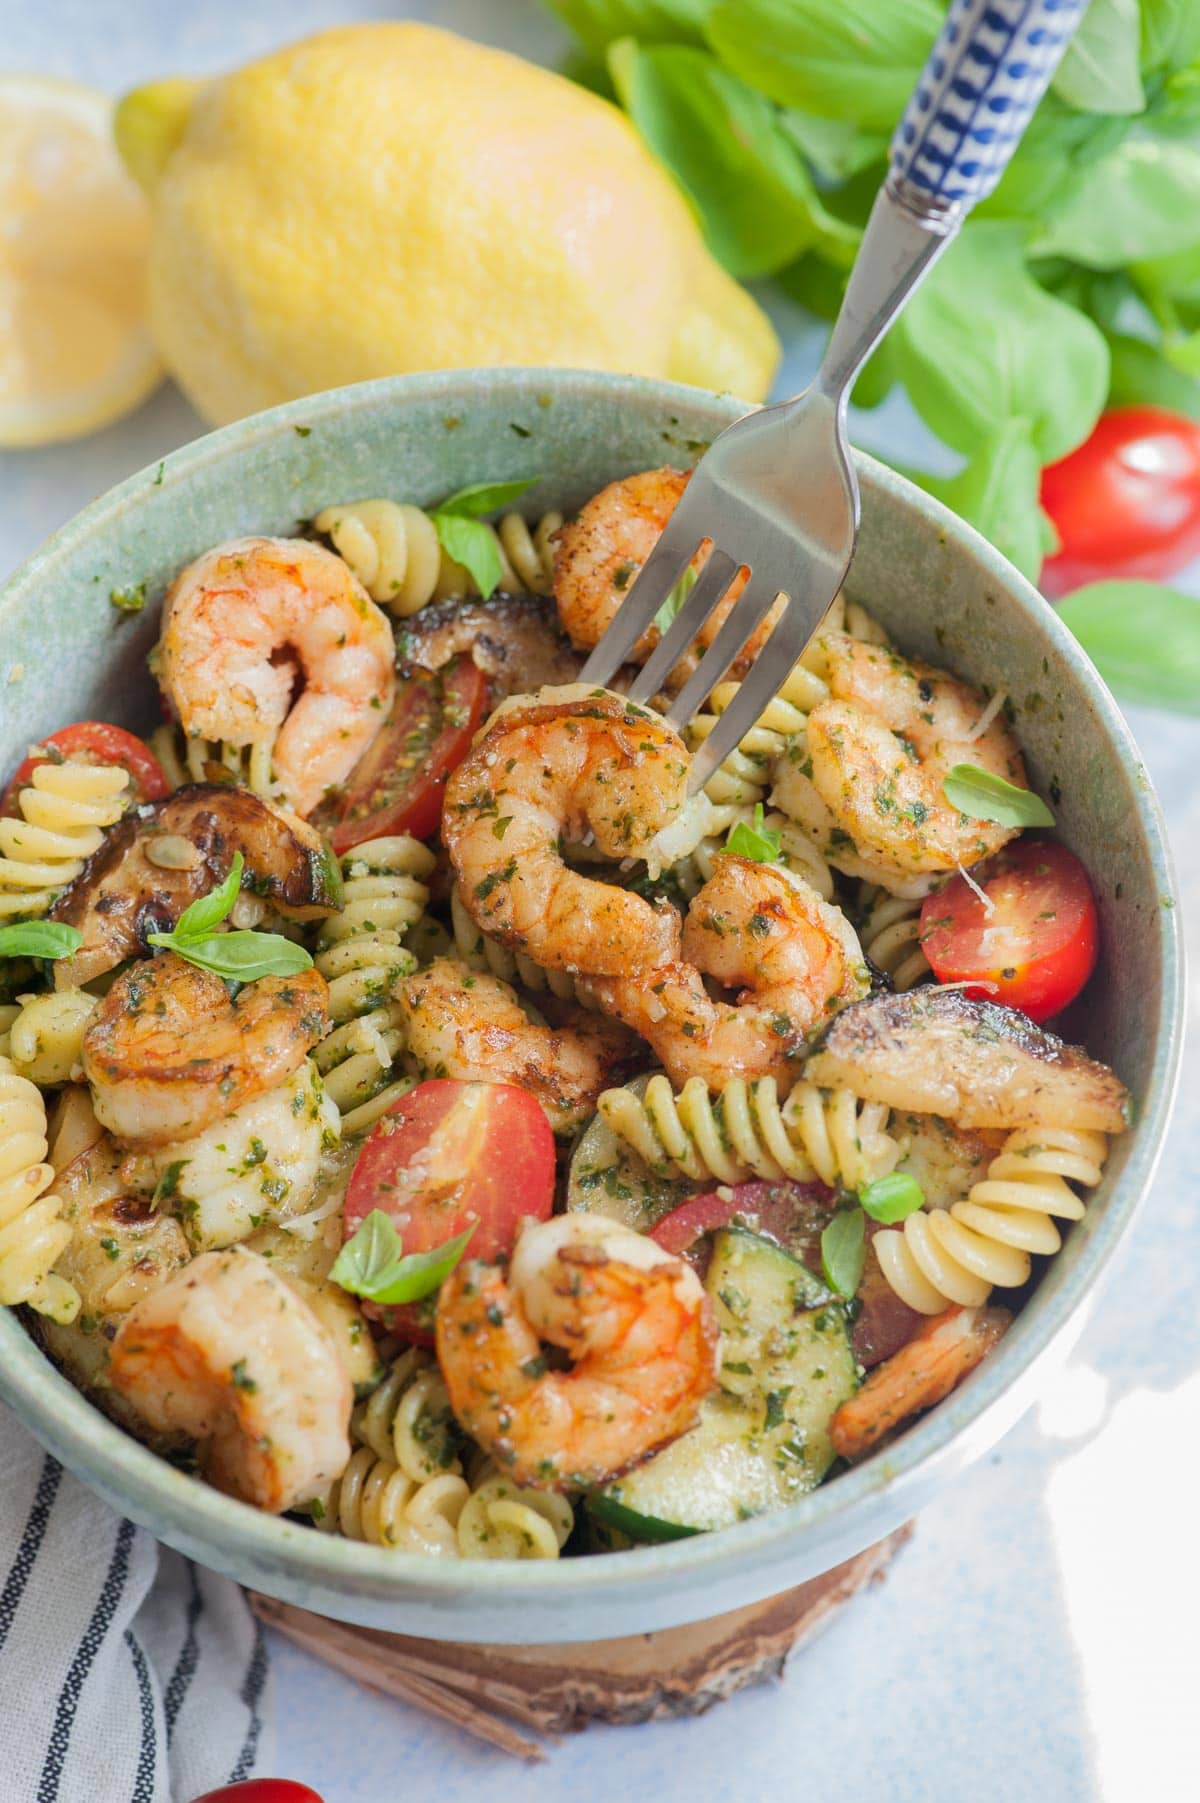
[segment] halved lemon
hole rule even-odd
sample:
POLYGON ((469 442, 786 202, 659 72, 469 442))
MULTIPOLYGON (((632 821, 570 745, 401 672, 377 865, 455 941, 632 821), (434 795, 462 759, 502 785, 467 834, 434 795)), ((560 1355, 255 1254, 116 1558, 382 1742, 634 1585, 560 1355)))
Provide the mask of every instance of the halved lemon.
POLYGON ((86 87, 29 75, 3 75, 0 84, 0 447, 33 446, 83 435, 113 421, 144 400, 163 376, 145 316, 145 265, 150 226, 147 202, 120 162, 112 141, 110 97, 86 87))

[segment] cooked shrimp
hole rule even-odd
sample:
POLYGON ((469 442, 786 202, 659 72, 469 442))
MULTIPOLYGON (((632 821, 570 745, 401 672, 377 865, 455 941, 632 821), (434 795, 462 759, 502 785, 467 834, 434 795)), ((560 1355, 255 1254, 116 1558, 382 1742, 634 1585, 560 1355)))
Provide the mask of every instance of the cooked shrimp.
POLYGON ((460 1264, 442 1286, 437 1307, 437 1352, 455 1415, 516 1483, 563 1490, 601 1484, 635 1464, 694 1425, 701 1402, 715 1384, 718 1335, 707 1298, 693 1270, 645 1237, 598 1216, 570 1214, 526 1227, 516 1246, 508 1276, 496 1266, 476 1261, 460 1264), (570 1354, 570 1370, 547 1370, 541 1340, 570 1354))
POLYGON ((169 952, 125 970, 97 1007, 83 1041, 83 1066, 99 1121, 119 1138, 154 1145, 189 1137, 230 1114, 254 1096, 276 1087, 294 1072, 328 1027, 326 980, 313 968, 290 977, 268 977, 246 984, 232 1001, 224 981, 169 952))
MULTIPOLYGON (((690 479, 690 474, 663 467, 616 480, 597 493, 557 532, 553 590, 562 626, 576 649, 589 650, 598 643, 665 527, 690 479)), ((709 645, 747 578, 739 574, 699 635, 699 643, 709 645)), ((774 614, 757 629, 732 668, 734 677, 744 674, 771 629, 774 614)), ((650 626, 633 648, 631 661, 644 664, 661 636, 657 626, 650 626)), ((681 684, 697 661, 693 653, 672 672, 671 687, 681 684)), ((711 543, 705 540, 690 568, 699 574, 711 543)))
POLYGON ((1002 847, 1018 830, 963 815, 946 800, 942 786, 946 773, 957 763, 972 764, 1023 788, 1028 786, 1021 753, 1000 709, 978 730, 990 708, 985 695, 940 669, 904 658, 888 648, 836 633, 821 640, 832 698, 817 705, 808 716, 806 749, 801 741, 777 768, 772 800, 807 829, 835 866, 885 884, 972 864, 1002 847))
POLYGON ((583 1014, 569 1026, 559 1028, 535 1023, 522 1009, 513 988, 491 974, 474 972, 456 959, 444 957, 395 985, 395 997, 404 1023, 407 1046, 422 1072, 468 1081, 513 1083, 530 1091, 539 1100, 556 1132, 569 1131, 594 1113, 597 1100, 619 1069, 635 1069, 637 1052, 632 1037, 614 1021, 583 1014))
POLYGON ((869 975, 854 931, 838 908, 826 904, 806 882, 779 868, 725 854, 716 859, 714 873, 690 903, 682 941, 682 959, 635 978, 595 979, 591 985, 598 1003, 646 1038, 677 1086, 696 1075, 722 1088, 733 1075, 749 1079, 768 1077, 789 1088, 798 1073, 792 1063, 809 1029, 837 1008, 863 996, 869 987, 869 975), (712 999, 704 977, 739 991, 733 1002, 712 999))
POLYGON ((273 741, 273 771, 293 808, 307 816, 330 787, 344 781, 383 723, 394 693, 393 627, 340 557, 305 540, 247 538, 212 548, 180 573, 166 596, 158 652, 160 681, 187 734, 243 747, 273 741))
POLYGON ((902 1349, 876 1367, 858 1392, 838 1408, 831 1421, 831 1438, 838 1455, 849 1460, 863 1456, 887 1433, 912 1414, 930 1408, 947 1396, 983 1359, 1011 1325, 1012 1313, 1002 1308, 953 1308, 927 1319, 902 1349))
POLYGON ((614 859, 643 856, 658 830, 677 816, 683 804, 689 755, 680 738, 659 716, 606 691, 573 685, 506 705, 447 785, 442 831, 466 908, 481 930, 510 948, 524 950, 536 963, 585 975, 623 973, 677 956, 679 924, 675 910, 655 908, 640 896, 568 868, 562 844, 592 834, 599 849, 614 859))
POLYGON ((217 1487, 276 1514, 311 1499, 340 1474, 350 1456, 348 1429, 353 1394, 347 1372, 327 1333, 306 1303, 257 1253, 236 1247, 201 1255, 131 1311, 119 1327, 111 1349, 110 1381, 156 1433, 182 1433, 201 1442, 205 1476, 217 1487))

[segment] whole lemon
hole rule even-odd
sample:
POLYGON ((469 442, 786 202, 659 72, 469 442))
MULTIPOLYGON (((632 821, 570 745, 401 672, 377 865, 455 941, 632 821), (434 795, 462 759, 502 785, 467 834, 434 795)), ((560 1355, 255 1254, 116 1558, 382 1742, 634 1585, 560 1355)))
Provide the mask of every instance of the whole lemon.
POLYGON ((152 196, 150 316, 163 358, 197 407, 216 424, 324 388, 395 372, 488 365, 560 365, 664 376, 758 400, 768 391, 779 344, 764 314, 707 253, 690 208, 618 110, 562 77, 421 23, 379 23, 327 31, 209 83, 162 82, 129 95, 117 111, 117 140, 127 163, 152 196))

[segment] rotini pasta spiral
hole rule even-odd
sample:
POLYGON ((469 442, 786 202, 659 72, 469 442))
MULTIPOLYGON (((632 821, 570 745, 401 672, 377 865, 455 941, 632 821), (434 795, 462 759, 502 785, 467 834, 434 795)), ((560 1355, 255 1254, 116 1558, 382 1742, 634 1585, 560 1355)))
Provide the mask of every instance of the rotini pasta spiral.
POLYGON ((451 1409, 447 1389, 436 1362, 425 1352, 411 1347, 396 1357, 385 1379, 351 1416, 351 1437, 359 1443, 346 1468, 314 1515, 319 1528, 382 1546, 463 1558, 557 1558, 573 1527, 573 1511, 567 1499, 549 1492, 520 1489, 477 1453, 470 1479, 464 1477, 460 1455, 464 1443, 451 1409))
POLYGON ((781 1106, 773 1077, 748 1083, 732 1078, 715 1098, 702 1078, 693 1077, 677 1096, 665 1075, 652 1077, 640 1099, 630 1089, 610 1089, 600 1096, 597 1108, 611 1129, 654 1169, 664 1173, 675 1170, 698 1182, 711 1178, 731 1185, 753 1178, 819 1180, 830 1187, 857 1190, 891 1171, 900 1159, 900 1148, 887 1131, 888 1109, 882 1104, 862 1103, 849 1090, 823 1091, 808 1083, 798 1083, 781 1106))
POLYGON ((272 772, 274 736, 247 747, 239 747, 225 742, 185 736, 177 726, 162 724, 151 735, 149 744, 172 791, 188 783, 208 782, 219 776, 268 799, 283 799, 282 786, 274 780, 272 772))
POLYGON ((85 861, 100 847, 105 829, 119 820, 131 795, 129 774, 121 767, 69 762, 45 762, 35 766, 28 785, 16 796, 21 817, 0 818, 0 917, 43 915, 61 890, 77 876, 85 861))
POLYGON ((403 943, 404 936, 420 921, 430 897, 425 881, 436 861, 433 853, 413 837, 398 835, 363 842, 343 858, 344 894, 342 909, 321 926, 315 964, 329 984, 329 1006, 335 1025, 314 1053, 329 1094, 342 1115, 342 1133, 351 1136, 366 1131, 411 1084, 409 1078, 389 1079, 403 1042, 399 1011, 391 1000, 393 981, 415 969, 416 959, 403 943))
MULTIPOLYGON (((725 832, 744 811, 765 800, 774 763, 804 729, 809 711, 830 694, 825 680, 826 662, 819 639, 804 652, 787 679, 748 732, 705 785, 704 791, 719 813, 715 831, 725 832)), ((841 630, 871 643, 887 643, 885 631, 863 608, 839 595, 824 622, 824 630, 841 630)), ((715 686, 704 711, 695 716, 687 728, 688 744, 694 750, 707 738, 738 693, 741 683, 729 680, 715 686)))
POLYGON ((395 1358, 386 1377, 365 1401, 356 1407, 352 1421, 352 1436, 371 1449, 378 1458, 391 1460, 417 1484, 446 1471, 460 1473, 462 1437, 457 1427, 446 1387, 436 1361, 427 1353, 412 1346, 395 1358))
POLYGON ((71 1322, 79 1310, 79 1296, 72 1285, 51 1270, 71 1240, 71 1227, 62 1217, 62 1200, 49 1190, 54 1180, 53 1168, 45 1161, 48 1147, 46 1107, 36 1085, 16 1072, 8 1059, 0 1059, 0 1305, 25 1304, 63 1324, 71 1322))
POLYGON ((96 1005, 96 998, 79 988, 19 997, 20 1006, 8 1029, 9 1055, 17 1072, 43 1087, 55 1087, 71 1081, 79 1071, 84 1033, 96 1005))
MULTIPOLYGON (((479 592, 469 572, 446 555, 431 516, 416 506, 379 498, 324 508, 313 521, 315 529, 328 537, 372 597, 399 617, 411 616, 433 600, 459 598, 479 592)), ((491 531, 501 566, 500 588, 507 592, 551 593, 553 560, 552 536, 563 523, 560 513, 545 514, 532 529, 518 513, 507 513, 491 531)))
MULTIPOLYGON (((906 992, 930 974, 930 968, 920 943, 921 898, 894 896, 881 887, 864 884, 860 888, 859 907, 863 913, 859 934, 863 952, 877 968, 889 976, 897 991, 906 992)), ((810 844, 800 828, 793 827, 793 832, 810 844)))
POLYGON ((1014 1288, 1029 1280, 1032 1253, 1053 1255, 1063 1243, 1053 1217, 1075 1221, 1083 1216, 1086 1205, 1070 1184, 1092 1188, 1100 1181, 1108 1144, 1104 1134, 1043 1128, 1018 1130, 1010 1135, 984 1178, 948 1209, 921 1210, 909 1216, 901 1229, 877 1233, 873 1244, 886 1280, 901 1299, 922 1314, 937 1314, 953 1303, 973 1308, 985 1302, 993 1287, 1014 1288))
MULTIPOLYGON (((718 810, 729 810, 729 818, 718 821, 718 830, 727 830, 741 811, 764 801, 770 783, 771 767, 795 735, 803 729, 809 710, 829 693, 824 682, 801 660, 757 720, 704 786, 706 794, 718 810)), ((741 684, 733 680, 716 685, 705 710, 694 717, 687 729, 687 742, 694 751, 709 735, 738 694, 741 684)))
POLYGON ((471 1492, 458 1456, 461 1440, 440 1371, 428 1354, 412 1347, 397 1357, 385 1378, 366 1401, 357 1405, 351 1420, 351 1437, 360 1444, 315 1517, 320 1528, 379 1545, 452 1557, 458 1557, 457 1522, 471 1492))
POLYGON ((359 1446, 326 1495, 311 1505, 313 1521, 321 1531, 402 1551, 445 1557, 458 1557, 457 1521, 471 1493, 463 1476, 448 1472, 420 1484, 388 1459, 380 1459, 368 1446, 359 1446))
POLYGON ((566 1497, 556 1492, 518 1487, 490 1461, 485 1461, 473 1479, 471 1493, 458 1518, 457 1531, 460 1552, 463 1558, 514 1559, 557 1559, 574 1526, 574 1510, 566 1497))

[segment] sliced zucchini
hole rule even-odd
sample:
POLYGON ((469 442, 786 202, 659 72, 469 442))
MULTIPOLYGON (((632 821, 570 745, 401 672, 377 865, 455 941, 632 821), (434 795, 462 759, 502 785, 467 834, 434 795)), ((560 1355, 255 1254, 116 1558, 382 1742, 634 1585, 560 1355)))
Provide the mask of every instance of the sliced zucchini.
MULTIPOLYGON (((644 1233, 697 1190, 693 1181, 655 1174, 631 1148, 614 1134, 602 1116, 596 1114, 584 1129, 572 1153, 567 1182, 567 1210, 599 1213, 644 1233)), ((640 1096, 650 1078, 640 1077, 627 1086, 640 1096)))
POLYGON ((721 1389, 705 1401, 695 1427, 641 1466, 589 1499, 589 1513, 635 1539, 665 1538, 665 1529, 714 1529, 783 1506, 820 1484, 835 1459, 828 1426, 835 1409, 857 1388, 858 1373, 844 1304, 830 1298, 820 1280, 773 1242, 739 1227, 718 1232, 706 1284, 723 1337, 721 1389), (615 1503, 624 1514, 619 1524, 610 1510, 615 1503), (638 1531, 638 1517, 651 1525, 638 1531))

